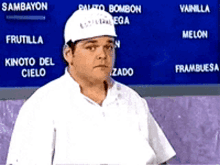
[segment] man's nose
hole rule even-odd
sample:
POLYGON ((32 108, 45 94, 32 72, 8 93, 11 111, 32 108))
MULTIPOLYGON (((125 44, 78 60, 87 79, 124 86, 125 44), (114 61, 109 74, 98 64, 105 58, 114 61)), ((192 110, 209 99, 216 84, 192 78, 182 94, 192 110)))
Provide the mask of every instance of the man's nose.
POLYGON ((106 59, 107 57, 107 53, 105 49, 103 48, 105 47, 100 47, 98 50, 98 56, 97 54, 98 59, 106 59))

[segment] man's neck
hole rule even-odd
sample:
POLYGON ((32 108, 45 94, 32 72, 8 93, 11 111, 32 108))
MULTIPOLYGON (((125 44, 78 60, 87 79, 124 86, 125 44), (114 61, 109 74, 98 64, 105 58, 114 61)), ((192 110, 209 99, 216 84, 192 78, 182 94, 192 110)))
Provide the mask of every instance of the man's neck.
POLYGON ((94 82, 88 81, 86 82, 82 81, 79 83, 81 90, 82 93, 85 93, 87 91, 93 91, 99 93, 107 93, 108 87, 108 86, 105 82, 104 80, 102 81, 92 81, 94 82), (105 86, 107 85, 107 87, 105 86))
POLYGON ((108 88, 108 84, 104 81, 104 82, 93 85, 89 84, 90 85, 86 84, 82 84, 80 85, 81 93, 89 98, 100 105, 102 105, 102 103, 105 99, 107 95, 108 88))
POLYGON ((82 79, 71 74, 70 70, 69 72, 70 74, 73 79, 79 84, 81 91, 81 93, 97 103, 101 105, 104 100, 106 97, 107 96, 108 88, 112 86, 110 76, 108 79, 104 80, 94 80, 87 78, 82 79))

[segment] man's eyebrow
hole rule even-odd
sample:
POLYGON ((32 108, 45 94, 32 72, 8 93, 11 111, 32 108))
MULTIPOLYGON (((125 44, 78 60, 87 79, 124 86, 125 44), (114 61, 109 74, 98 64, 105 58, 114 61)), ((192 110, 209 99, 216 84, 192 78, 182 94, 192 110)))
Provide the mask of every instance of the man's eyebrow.
MULTIPOLYGON (((98 41, 94 39, 90 39, 92 40, 87 40, 82 44, 85 45, 91 43, 98 43, 98 41)), ((109 43, 113 43, 114 45, 114 40, 109 39, 109 40, 106 41, 109 43)))
POLYGON ((85 41, 85 43, 82 44, 85 45, 89 43, 97 43, 99 41, 93 40, 87 40, 89 41, 85 41))

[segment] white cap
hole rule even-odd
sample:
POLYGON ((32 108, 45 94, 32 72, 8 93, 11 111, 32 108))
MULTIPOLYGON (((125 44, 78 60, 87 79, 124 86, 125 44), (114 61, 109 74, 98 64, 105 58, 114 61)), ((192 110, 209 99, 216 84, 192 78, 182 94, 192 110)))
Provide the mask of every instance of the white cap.
POLYGON ((108 36, 117 37, 115 30, 114 23, 112 16, 107 12, 103 10, 99 10, 94 8, 87 10, 79 10, 75 11, 67 21, 65 27, 64 36, 65 40, 65 44, 66 43, 71 40, 73 42, 80 40, 94 37, 99 36, 107 35, 108 36))

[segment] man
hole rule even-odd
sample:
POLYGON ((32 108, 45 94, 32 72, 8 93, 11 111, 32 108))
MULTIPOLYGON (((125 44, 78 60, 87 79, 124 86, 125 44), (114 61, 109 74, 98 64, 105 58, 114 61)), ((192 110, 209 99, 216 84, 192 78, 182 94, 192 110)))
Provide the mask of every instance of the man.
POLYGON ((31 98, 27 100, 21 109, 14 129, 8 155, 7 164, 31 165, 70 164, 76 164, 80 165, 87 164, 91 165, 98 164, 138 165, 155 164, 159 164, 165 162, 174 156, 175 152, 149 111, 146 101, 140 97, 137 93, 128 87, 113 80, 110 76, 115 58, 114 40, 116 36, 114 25, 112 17, 109 13, 95 9, 87 10, 78 10, 68 20, 65 27, 65 36, 64 58, 68 64, 68 66, 63 76, 49 83, 36 91, 31 98))

